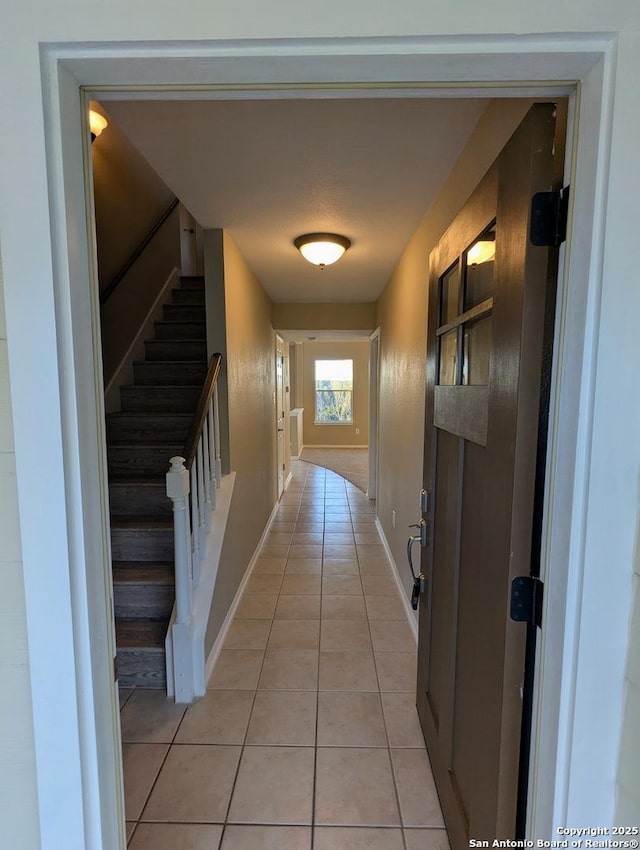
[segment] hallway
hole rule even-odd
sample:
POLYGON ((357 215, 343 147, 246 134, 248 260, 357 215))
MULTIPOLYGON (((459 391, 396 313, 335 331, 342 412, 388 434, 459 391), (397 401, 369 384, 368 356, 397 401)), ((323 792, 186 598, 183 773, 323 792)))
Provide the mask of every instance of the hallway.
POLYGON ((415 642, 365 494, 333 472, 300 462, 293 462, 293 476, 229 630, 212 675, 206 697, 186 709, 167 700, 161 691, 139 689, 121 692, 127 828, 131 850, 375 850, 447 850, 448 843, 415 708, 415 642))

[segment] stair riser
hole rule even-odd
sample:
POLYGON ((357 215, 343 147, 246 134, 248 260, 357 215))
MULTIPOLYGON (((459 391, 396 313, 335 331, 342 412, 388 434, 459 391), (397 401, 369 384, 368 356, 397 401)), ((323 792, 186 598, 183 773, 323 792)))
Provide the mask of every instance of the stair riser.
POLYGON ((174 554, 174 534, 173 529, 133 529, 111 528, 112 558, 117 561, 135 561, 152 562, 173 560, 174 554))
POLYGON ((155 340, 183 340, 190 339, 201 340, 206 337, 206 328, 204 322, 192 322, 175 321, 171 322, 157 322, 154 326, 155 340))
POLYGON ((143 617, 157 619, 169 619, 173 608, 175 597, 174 587, 170 585, 162 585, 120 584, 114 583, 114 603, 115 617, 120 618, 143 617))
POLYGON ((171 293, 172 303, 176 305, 194 305, 205 306, 205 296, 203 291, 175 289, 171 293))
POLYGON ((166 666, 164 650, 141 650, 118 650, 117 652, 118 666, 118 680, 121 687, 166 688, 166 666))
POLYGON ((150 415, 133 416, 107 417, 106 430, 108 443, 115 441, 126 442, 157 442, 162 441, 180 443, 184 443, 188 435, 192 420, 192 416, 188 414, 178 414, 174 417, 162 417, 150 415))
POLYGON ((172 502, 166 495, 166 486, 163 482, 157 486, 137 486, 112 482, 110 486, 110 508, 111 516, 115 518, 122 517, 140 517, 169 519, 172 515, 172 502))
POLYGON ((152 386, 147 387, 138 386, 121 388, 121 408, 123 412, 159 412, 194 413, 199 399, 200 391, 199 387, 174 387, 168 388, 152 386))
POLYGON ((147 362, 134 364, 134 376, 135 384, 141 386, 172 386, 179 385, 183 387, 194 386, 201 388, 206 377, 207 369, 206 363, 160 363, 147 362))
POLYGON ((184 290, 196 290, 204 292, 204 277, 200 276, 184 276, 180 278, 180 288, 184 290))
POLYGON ((121 447, 113 446, 107 448, 109 473, 115 478, 120 477, 132 478, 147 475, 164 475, 169 469, 171 456, 180 455, 183 450, 183 445, 176 445, 172 447, 157 447, 140 445, 131 447, 127 446, 121 447))
POLYGON ((165 321, 199 322, 202 323, 206 322, 206 314, 204 306, 179 305, 173 304, 171 305, 164 305, 163 310, 163 317, 165 321))
POLYGON ((152 361, 201 361, 206 362, 207 350, 205 341, 188 340, 186 341, 149 341, 145 342, 146 359, 152 361))

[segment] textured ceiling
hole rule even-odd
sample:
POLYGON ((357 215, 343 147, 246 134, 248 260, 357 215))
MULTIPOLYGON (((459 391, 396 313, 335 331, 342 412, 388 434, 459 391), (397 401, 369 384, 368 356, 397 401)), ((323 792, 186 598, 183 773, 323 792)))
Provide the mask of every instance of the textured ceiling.
POLYGON ((273 300, 278 302, 373 301, 380 294, 407 243, 467 141, 488 101, 463 99, 401 99, 320 100, 124 101, 105 103, 108 113, 204 228, 226 228, 273 300), (337 264, 322 271, 306 262, 291 243, 297 235, 312 231, 335 231, 351 238, 353 246, 337 264))

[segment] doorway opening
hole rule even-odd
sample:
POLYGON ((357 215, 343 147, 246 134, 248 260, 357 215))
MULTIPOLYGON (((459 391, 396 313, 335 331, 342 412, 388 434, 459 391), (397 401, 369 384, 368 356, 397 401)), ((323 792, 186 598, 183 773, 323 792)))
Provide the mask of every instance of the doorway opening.
MULTIPOLYGON (((102 735, 102 744, 108 744, 111 734, 110 730, 103 726, 101 730, 97 728, 96 733, 99 737, 102 735), (106 728, 106 734, 104 733, 106 728)), ((95 517, 95 512, 96 506, 98 509, 98 514, 101 518, 101 522, 100 527, 103 527, 102 521, 104 520, 104 516, 103 512, 99 509, 99 499, 93 506, 95 517)), ((84 198, 84 188, 79 196, 75 190, 77 187, 77 179, 75 189, 71 193, 71 197, 76 198, 76 200, 80 197, 84 198)), ((77 121, 70 121, 69 127, 77 129, 77 121)), ((108 826, 109 818, 105 818, 105 829, 108 830, 112 828, 108 826)), ((95 387, 89 389, 89 395, 95 394, 95 387)), ((90 721, 86 731, 90 731, 92 727, 92 723, 90 721)), ((93 676, 94 673, 98 673, 97 669, 96 671, 88 671, 89 675, 93 676)), ((77 341, 70 341, 72 345, 79 343, 78 339, 77 341)), ((86 299, 81 306, 86 307, 87 303, 86 299)), ((79 305, 75 305, 74 309, 79 309, 79 305)), ((105 682, 104 681, 100 687, 104 687, 105 682)), ((112 794, 111 800, 115 800, 115 798, 112 794)), ((80 202, 80 207, 82 207, 83 201, 80 202)), ((89 514, 91 511, 91 506, 89 506, 89 514)), ((86 511, 81 515, 86 516, 86 511)), ((65 182, 61 179, 61 185, 65 182)), ((98 403, 97 407, 99 410, 100 404, 98 403)), ((94 429, 94 433, 100 429, 94 429)), ((76 148, 78 147, 78 143, 75 144, 76 148)), ((84 261, 86 264, 86 255, 84 261)), ((68 285, 67 281, 64 285, 68 285)), ((85 314, 85 321, 86 319, 86 312, 85 314)), ((107 745, 107 751, 109 748, 107 745)), ((71 415, 76 415, 72 413, 71 415)), ((104 606, 102 610, 104 611, 104 606)), ((90 262, 88 265, 90 266, 90 262)), ((104 604, 104 598, 103 601, 104 604)), ((99 605, 98 608, 99 611, 99 605)), ((98 679, 99 682, 99 676, 98 679)), ((108 769, 107 772, 108 775, 108 769)))

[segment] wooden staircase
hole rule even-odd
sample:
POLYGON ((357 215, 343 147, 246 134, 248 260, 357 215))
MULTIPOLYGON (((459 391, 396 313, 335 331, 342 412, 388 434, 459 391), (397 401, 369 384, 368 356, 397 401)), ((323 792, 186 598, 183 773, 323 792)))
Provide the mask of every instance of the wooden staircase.
POLYGON ((165 477, 171 456, 182 454, 207 371, 204 279, 194 277, 182 277, 178 288, 172 290, 170 304, 163 306, 163 320, 155 323, 153 339, 145 342, 146 358, 134 364, 134 385, 121 387, 121 412, 107 414, 107 450, 109 474, 112 562, 119 683, 124 686, 166 687, 165 638, 174 602, 174 534, 171 502, 166 495, 165 477))

